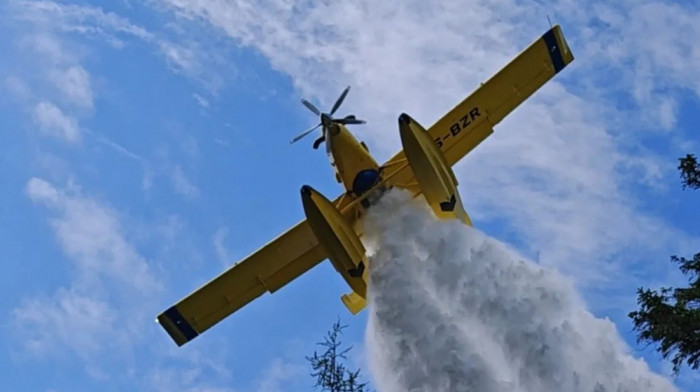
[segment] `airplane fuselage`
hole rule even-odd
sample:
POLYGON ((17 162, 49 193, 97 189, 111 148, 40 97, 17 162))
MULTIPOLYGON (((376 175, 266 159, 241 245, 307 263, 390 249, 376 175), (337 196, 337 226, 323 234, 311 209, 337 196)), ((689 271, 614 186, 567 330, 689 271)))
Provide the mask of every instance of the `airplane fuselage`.
POLYGON ((356 197, 363 194, 379 182, 381 176, 380 167, 373 157, 370 154, 368 149, 364 143, 358 141, 344 125, 334 123, 327 126, 326 136, 327 150, 331 165, 335 169, 336 180, 343 185, 348 195, 356 197))

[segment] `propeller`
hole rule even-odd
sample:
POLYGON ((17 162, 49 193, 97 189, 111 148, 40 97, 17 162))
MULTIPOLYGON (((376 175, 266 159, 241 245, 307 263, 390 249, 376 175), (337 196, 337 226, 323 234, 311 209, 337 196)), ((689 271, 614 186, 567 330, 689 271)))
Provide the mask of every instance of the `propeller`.
POLYGON ((303 138, 318 128, 323 126, 322 131, 322 135, 314 144, 314 148, 317 148, 321 142, 326 141, 326 128, 324 124, 334 123, 346 125, 355 124, 362 124, 367 123, 363 120, 359 120, 353 115, 349 115, 343 118, 339 118, 337 119, 332 117, 344 101, 351 87, 349 86, 345 88, 332 107, 330 113, 323 113, 314 105, 305 99, 301 99, 302 104, 312 112, 320 117, 321 121, 316 125, 295 136, 289 143, 292 144, 303 138))
POLYGON ((296 136, 291 140, 290 144, 295 142, 301 139, 316 129, 322 125, 321 123, 320 123, 301 133, 296 136))

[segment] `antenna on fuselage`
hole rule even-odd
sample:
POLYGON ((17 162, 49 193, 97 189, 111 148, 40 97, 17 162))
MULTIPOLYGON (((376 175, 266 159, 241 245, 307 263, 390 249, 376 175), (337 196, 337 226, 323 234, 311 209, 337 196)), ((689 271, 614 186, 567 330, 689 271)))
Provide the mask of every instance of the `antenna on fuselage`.
POLYGON ((320 117, 320 123, 295 136, 289 143, 292 144, 303 138, 318 128, 322 126, 322 135, 313 143, 313 148, 317 149, 322 142, 326 141, 326 128, 333 123, 346 125, 351 124, 362 124, 367 123, 363 120, 359 120, 353 115, 349 115, 343 118, 338 119, 332 118, 333 115, 342 104, 350 89, 348 85, 343 91, 334 104, 329 113, 323 113, 314 105, 305 99, 301 99, 302 104, 315 114, 320 117))

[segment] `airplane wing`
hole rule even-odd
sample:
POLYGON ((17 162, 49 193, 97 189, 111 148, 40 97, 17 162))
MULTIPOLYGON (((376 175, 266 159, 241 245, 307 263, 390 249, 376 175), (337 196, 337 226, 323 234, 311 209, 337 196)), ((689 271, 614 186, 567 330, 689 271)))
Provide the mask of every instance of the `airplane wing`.
MULTIPOLYGON (((559 25, 555 25, 496 74, 465 99, 457 105, 428 129, 430 136, 441 149, 448 164, 452 166, 491 134, 494 126, 561 70, 573 61, 573 55, 570 51, 559 25)), ((387 171, 387 177, 392 177, 390 183, 400 185, 410 184, 413 176, 405 161, 404 153, 400 152, 385 164, 387 171)))
POLYGON ((168 333, 178 346, 185 344, 232 313, 266 292, 274 292, 324 260, 327 256, 312 232, 305 219, 263 247, 186 297, 159 315, 157 320, 168 333))

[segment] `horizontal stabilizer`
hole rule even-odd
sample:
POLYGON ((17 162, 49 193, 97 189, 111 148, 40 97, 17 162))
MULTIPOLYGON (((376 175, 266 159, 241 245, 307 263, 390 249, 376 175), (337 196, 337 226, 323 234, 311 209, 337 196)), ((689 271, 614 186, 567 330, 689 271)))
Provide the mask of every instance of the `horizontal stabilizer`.
POLYGON ((341 298, 342 301, 351 313, 354 315, 356 314, 366 307, 366 300, 355 292, 351 292, 347 294, 344 294, 341 298))

